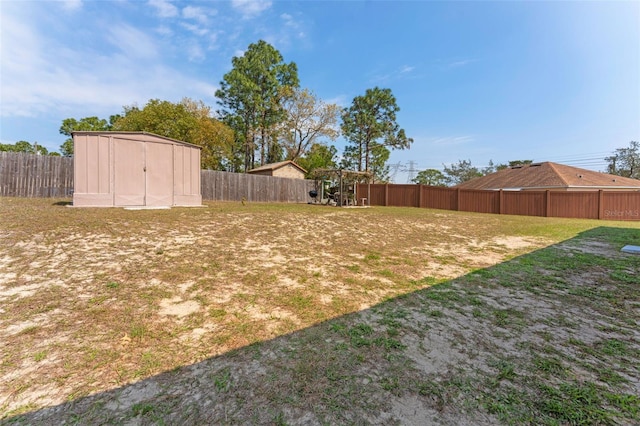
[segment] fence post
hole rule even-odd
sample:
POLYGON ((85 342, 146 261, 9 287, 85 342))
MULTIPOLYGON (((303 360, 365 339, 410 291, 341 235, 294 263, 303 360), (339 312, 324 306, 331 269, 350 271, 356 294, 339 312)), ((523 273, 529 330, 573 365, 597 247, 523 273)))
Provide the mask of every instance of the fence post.
POLYGON ((604 215, 604 192, 602 189, 598 191, 598 219, 603 219, 604 215))
POLYGON ((498 212, 499 214, 503 214, 504 210, 504 197, 503 190, 501 189, 499 190, 498 207, 498 212))
POLYGON ((460 188, 457 188, 455 189, 456 193, 456 205, 455 210, 458 211, 460 210, 460 188))
POLYGON ((546 190, 545 193, 545 217, 549 217, 550 205, 550 198, 551 200, 550 194, 550 190, 546 190))
POLYGON ((417 185, 418 189, 418 203, 417 207, 420 208, 421 208, 422 204, 422 191, 423 185, 419 184, 417 185))
POLYGON ((388 182, 386 185, 385 183, 385 193, 384 202, 384 206, 388 206, 389 187, 389 186, 388 182))

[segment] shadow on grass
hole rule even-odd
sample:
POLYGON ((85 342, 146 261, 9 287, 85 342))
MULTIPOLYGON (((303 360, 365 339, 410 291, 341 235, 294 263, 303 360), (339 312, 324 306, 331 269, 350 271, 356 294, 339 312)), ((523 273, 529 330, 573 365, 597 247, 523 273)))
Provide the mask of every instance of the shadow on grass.
MULTIPOLYGON (((629 375, 638 383, 638 374, 631 372, 640 359, 640 345, 624 333, 625 328, 638 326, 637 311, 582 283, 575 292, 569 281, 571 274, 597 268, 600 279, 605 269, 611 280, 598 284, 615 285, 618 298, 639 302, 636 274, 640 273, 640 256, 619 253, 625 244, 640 244, 640 229, 599 227, 585 232, 577 237, 446 282, 385 301, 366 310, 345 315, 269 341, 260 342, 127 385, 54 406, 3 419, 6 424, 266 424, 383 424, 493 424, 502 422, 543 423, 632 423, 640 418, 638 398, 629 389, 629 375), (612 313, 610 328, 618 330, 617 338, 587 343, 574 324, 582 321, 582 308, 586 319, 597 312, 600 323, 612 313), (525 299, 538 300, 556 310, 530 316, 524 306, 503 304, 506 291, 517 295, 512 303, 528 303, 525 299), (619 378, 618 388, 587 379, 605 367, 610 369, 610 376, 619 378), (575 359, 561 351, 566 333, 571 333, 577 351, 585 351, 575 359), (452 350, 451 360, 434 358, 434 352, 452 350), (575 381, 571 363, 580 363, 581 380, 575 381), (417 353, 421 351, 425 365, 416 362, 417 353), (520 352, 509 353, 506 348, 520 346, 520 352), (459 327, 464 322, 470 329, 459 327)), ((426 278, 416 287, 431 282, 426 278)))
POLYGON ((57 201, 59 202, 55 202, 51 205, 58 206, 69 206, 73 205, 73 202, 71 201, 57 201))

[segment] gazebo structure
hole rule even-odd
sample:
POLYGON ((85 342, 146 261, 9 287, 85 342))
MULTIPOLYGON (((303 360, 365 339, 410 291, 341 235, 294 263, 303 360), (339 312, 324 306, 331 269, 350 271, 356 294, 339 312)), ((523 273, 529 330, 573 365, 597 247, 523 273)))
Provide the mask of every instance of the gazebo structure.
POLYGON ((353 171, 341 169, 316 169, 312 171, 311 176, 315 181, 315 189, 310 191, 310 195, 314 200, 315 203, 325 204, 343 207, 350 206, 365 206, 370 198, 369 194, 357 194, 357 183, 368 183, 372 175, 370 172, 353 171))

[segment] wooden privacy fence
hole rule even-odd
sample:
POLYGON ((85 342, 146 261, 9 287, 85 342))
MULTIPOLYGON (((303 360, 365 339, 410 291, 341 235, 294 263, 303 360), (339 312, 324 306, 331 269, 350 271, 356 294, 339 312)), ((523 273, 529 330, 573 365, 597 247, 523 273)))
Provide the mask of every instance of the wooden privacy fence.
MULTIPOLYGON (((71 197, 73 193, 73 158, 7 152, 0 152, 0 196, 33 197, 71 197)), ((303 203, 310 201, 308 193, 314 186, 314 182, 307 180, 243 174, 217 171, 201 170, 201 184, 202 198, 206 200, 227 201, 275 202, 303 203)))
POLYGON ((35 197, 71 197, 73 189, 73 160, 69 158, 10 152, 0 152, 0 196, 35 197))
POLYGON ((404 185, 382 184, 359 184, 357 188, 358 197, 368 196, 370 205, 387 206, 433 208, 438 209, 485 213, 555 217, 624 220, 640 220, 640 191, 547 191, 493 191, 435 187, 411 184, 404 185))
POLYGON ((305 203, 311 200, 308 193, 314 186, 314 181, 308 180, 235 173, 207 170, 201 170, 201 184, 202 198, 207 200, 232 201, 266 202, 305 203))

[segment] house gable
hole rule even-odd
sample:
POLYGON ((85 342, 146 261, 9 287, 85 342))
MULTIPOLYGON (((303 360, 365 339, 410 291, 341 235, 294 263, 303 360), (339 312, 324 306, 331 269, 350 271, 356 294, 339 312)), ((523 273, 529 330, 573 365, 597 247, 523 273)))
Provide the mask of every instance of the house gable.
POLYGON ((304 179, 304 175, 308 172, 294 162, 289 160, 276 163, 267 164, 248 171, 248 173, 253 174, 281 177, 304 179))

